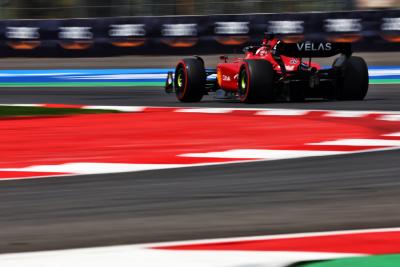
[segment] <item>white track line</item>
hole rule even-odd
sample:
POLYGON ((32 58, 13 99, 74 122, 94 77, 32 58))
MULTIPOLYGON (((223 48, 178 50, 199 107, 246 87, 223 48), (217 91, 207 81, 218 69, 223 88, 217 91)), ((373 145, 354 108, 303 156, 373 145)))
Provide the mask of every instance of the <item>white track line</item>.
MULTIPOLYGON (((381 115, 380 120, 385 120, 400 121, 400 111, 362 111, 340 110, 329 110, 315 109, 311 110, 307 109, 284 109, 262 108, 211 108, 203 107, 205 108, 192 107, 176 108, 178 107, 166 106, 161 107, 159 106, 94 106, 88 105, 80 107, 86 109, 98 109, 117 110, 129 112, 139 112, 148 108, 164 110, 172 110, 173 112, 192 113, 229 113, 235 111, 254 111, 256 115, 265 115, 288 116, 305 115, 311 112, 324 112, 323 116, 332 117, 361 117, 364 115, 370 114, 381 115)), ((52 104, 48 104, 0 104, 0 106, 16 106, 39 107, 45 107, 52 104)))
POLYGON ((327 141, 316 143, 310 143, 307 145, 331 145, 350 146, 382 146, 395 147, 400 146, 400 140, 395 140, 375 139, 339 139, 341 140, 327 141))
POLYGON ((379 117, 378 119, 380 120, 391 121, 400 121, 400 115, 398 114, 387 114, 389 115, 384 115, 379 117))
MULTIPOLYGON (((273 159, 243 159, 239 160, 235 160, 223 162, 208 162, 204 163, 184 164, 151 164, 153 168, 138 168, 140 167, 132 168, 131 172, 138 171, 142 171, 163 169, 184 168, 203 167, 225 165, 229 165, 246 163, 255 162, 261 162, 270 161, 273 159)), ((49 176, 50 175, 40 176, 33 176, 16 178, 0 178, 0 182, 4 181, 15 180, 38 179, 42 179, 56 177, 67 177, 83 175, 79 173, 70 173, 68 174, 57 174, 49 176)), ((375 152, 387 151, 396 150, 400 148, 400 147, 385 147, 387 148, 364 149, 363 150, 340 152, 332 151, 338 154, 330 154, 332 155, 336 155, 357 154, 375 152)), ((27 168, 32 168, 37 166, 29 166, 31 167, 19 168, 0 168, 0 172, 3 171, 23 171, 27 168)), ((110 173, 117 173, 126 172, 117 169, 107 172, 110 173)), ((97 172, 93 173, 88 171, 83 174, 102 174, 97 172)), ((128 164, 131 165, 149 165, 147 164, 128 164)), ((98 163, 101 164, 111 164, 109 163, 98 163)), ((47 165, 36 165, 39 166, 49 166, 47 165)), ((56 165, 49 165, 52 166, 58 166, 56 165)), ((318 156, 317 154, 312 156, 318 156)), ((40 170, 40 168, 37 169, 40 170)))
POLYGON ((22 266, 37 267, 69 267, 73 266, 106 267, 114 266, 117 267, 130 267, 134 266, 143 267, 225 267, 252 266, 284 267, 300 261, 321 260, 359 256, 364 254, 338 253, 298 252, 277 251, 273 252, 235 251, 182 251, 147 249, 143 249, 133 246, 117 246, 115 247, 110 247, 83 249, 51 251, 11 254, 0 255, 0 263, 2 267, 18 267, 22 266))
POLYGON ((125 112, 141 112, 147 107, 133 106, 83 106, 82 109, 93 109, 110 110, 115 110, 125 112))
MULTIPOLYGON (((188 164, 146 164, 124 163, 105 163, 85 162, 67 163, 55 165, 36 165, 20 168, 0 168, 0 172, 31 172, 33 176, 27 177, 21 177, 1 178, 0 181, 18 180, 35 179, 39 179, 55 177, 74 176, 93 174, 132 172, 167 169, 182 168, 187 168, 234 164, 254 162, 310 157, 342 155, 384 151, 399 149, 399 147, 392 146, 385 148, 351 151, 338 151, 284 150, 270 150, 248 149, 238 149, 219 152, 199 153, 190 153, 177 155, 183 157, 214 158, 228 158, 237 160, 222 162, 212 162, 188 164), (59 173, 61 174, 43 175, 34 175, 38 172, 44 172, 59 173)), ((320 145, 320 143, 314 143, 310 145, 320 145)), ((393 140, 399 142, 400 140, 393 140)))
POLYGON ((361 234, 366 233, 400 231, 400 228, 386 228, 384 229, 373 229, 309 233, 287 234, 263 236, 255 236, 200 240, 142 244, 91 248, 61 250, 4 254, 0 255, 0 266, 5 267, 29 266, 32 267, 47 267, 58 266, 62 267, 79 266, 87 266, 106 267, 110 266, 123 267, 139 266, 142 267, 202 267, 206 266, 213 267, 261 266, 278 267, 287 266, 296 262, 311 260, 319 260, 362 255, 363 254, 331 253, 297 252, 281 251, 272 252, 214 251, 183 251, 155 249, 150 248, 167 246, 205 244, 229 242, 241 242, 263 240, 270 240, 286 238, 296 238, 320 236, 330 236, 352 234, 361 234))
POLYGON ((345 154, 349 152, 335 151, 324 151, 316 150, 318 151, 292 150, 275 150, 253 149, 235 149, 233 150, 224 151, 218 152, 196 153, 190 153, 178 155, 178 156, 183 157, 213 158, 246 159, 268 159, 272 160, 285 159, 297 158, 319 156, 336 155, 341 154, 345 154))
POLYGON ((63 173, 86 174, 100 174, 109 173, 132 172, 150 170, 166 169, 173 168, 177 168, 187 166, 182 164, 134 164, 112 163, 89 163, 80 162, 76 163, 68 163, 56 165, 38 165, 21 168, 4 168, 0 169, 0 171, 31 172, 40 172, 63 173))
POLYGON ((183 108, 185 109, 179 108, 181 109, 177 109, 173 112, 186 113, 219 113, 230 113, 235 109, 227 108, 183 108))
POLYGON ((171 246, 192 245, 205 244, 222 243, 233 242, 231 243, 240 242, 252 241, 281 239, 294 238, 312 237, 321 236, 330 236, 352 234, 376 233, 391 232, 395 232, 400 231, 400 227, 395 227, 391 228, 378 228, 366 229, 348 230, 344 230, 321 232, 316 232, 296 233, 284 234, 268 235, 254 236, 232 237, 224 238, 204 239, 200 239, 188 241, 177 241, 154 243, 150 243, 140 244, 137 246, 146 247, 156 247, 171 246))
POLYGON ((393 133, 384 135, 384 136, 393 137, 400 137, 400 132, 395 132, 397 133, 393 133))
POLYGON ((259 115, 276 116, 300 116, 308 114, 311 111, 307 110, 300 110, 292 109, 294 110, 288 109, 277 109, 273 110, 265 110, 256 112, 255 115, 259 115))
POLYGON ((330 112, 323 115, 323 116, 328 117, 338 117, 342 118, 363 117, 372 113, 368 111, 330 111, 330 112))

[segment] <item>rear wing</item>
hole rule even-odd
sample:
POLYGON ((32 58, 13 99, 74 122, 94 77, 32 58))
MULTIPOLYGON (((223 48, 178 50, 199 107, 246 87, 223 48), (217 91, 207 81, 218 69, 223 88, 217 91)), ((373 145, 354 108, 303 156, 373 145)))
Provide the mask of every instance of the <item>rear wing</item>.
POLYGON ((329 57, 334 56, 338 54, 343 54, 347 57, 350 57, 352 53, 351 43, 344 43, 322 42, 313 42, 309 41, 294 43, 284 43, 282 41, 276 44, 275 48, 277 55, 281 55, 300 58, 306 57, 310 58, 315 57, 329 57))

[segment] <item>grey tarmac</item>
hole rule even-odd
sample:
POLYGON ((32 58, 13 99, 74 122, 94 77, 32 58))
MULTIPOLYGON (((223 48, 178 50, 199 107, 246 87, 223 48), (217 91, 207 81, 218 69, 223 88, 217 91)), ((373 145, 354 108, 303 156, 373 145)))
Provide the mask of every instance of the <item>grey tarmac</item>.
MULTIPOLYGON (((370 153, 249 163, 113 174, 78 176, 12 181, 0 181, 0 253, 24 251, 179 240, 312 231, 353 229, 377 227, 395 227, 400 225, 400 150, 370 153)), ((185 106, 175 100, 174 96, 166 96, 161 88, 0 88, 0 103, 59 103, 101 105, 185 106)), ((400 110, 400 89, 398 85, 373 85, 366 100, 345 102, 310 101, 303 103, 276 103, 261 105, 245 105, 230 101, 217 101, 210 99, 192 106, 210 107, 332 109, 355 110, 400 110)), ((29 65, 29 60, 22 66, 53 67, 53 63, 29 65)), ((121 61, 119 67, 127 66, 129 62, 121 61)))

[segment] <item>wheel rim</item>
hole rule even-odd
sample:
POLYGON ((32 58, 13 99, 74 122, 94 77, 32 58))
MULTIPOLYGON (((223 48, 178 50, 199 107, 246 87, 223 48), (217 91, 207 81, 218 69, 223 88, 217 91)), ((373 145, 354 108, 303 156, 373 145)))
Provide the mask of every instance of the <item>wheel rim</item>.
POLYGON ((246 93, 247 87, 247 78, 246 71, 243 69, 241 72, 239 83, 239 88, 238 93, 239 91, 239 96, 243 97, 246 93))
POLYGON ((178 87, 182 87, 183 83, 183 76, 181 72, 179 73, 178 74, 177 79, 177 83, 178 87))
POLYGON ((246 88, 246 78, 243 74, 241 81, 241 88, 246 88))
POLYGON ((183 67, 182 66, 178 68, 176 72, 175 84, 176 88, 176 93, 178 97, 182 97, 183 93, 184 95, 185 79, 185 71, 183 67))

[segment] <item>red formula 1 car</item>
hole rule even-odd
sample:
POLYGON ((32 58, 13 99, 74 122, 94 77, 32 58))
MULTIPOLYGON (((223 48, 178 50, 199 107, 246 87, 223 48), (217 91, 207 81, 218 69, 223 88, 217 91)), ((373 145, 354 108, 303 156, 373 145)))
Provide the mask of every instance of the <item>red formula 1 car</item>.
POLYGON ((351 43, 310 42, 286 43, 276 38, 272 35, 267 35, 260 46, 249 46, 244 48, 244 57, 231 59, 221 55, 222 62, 218 64, 216 69, 206 69, 204 62, 201 57, 185 58, 178 62, 174 73, 169 71, 165 88, 167 93, 175 92, 178 99, 183 102, 199 102, 203 96, 216 91, 218 97, 225 98, 236 98, 245 103, 257 103, 270 102, 275 100, 286 101, 302 101, 306 98, 316 98, 344 100, 363 100, 367 93, 369 84, 368 67, 363 58, 352 56, 351 43), (329 57, 342 54, 333 61, 332 67, 325 69, 310 60, 314 57, 329 57))

